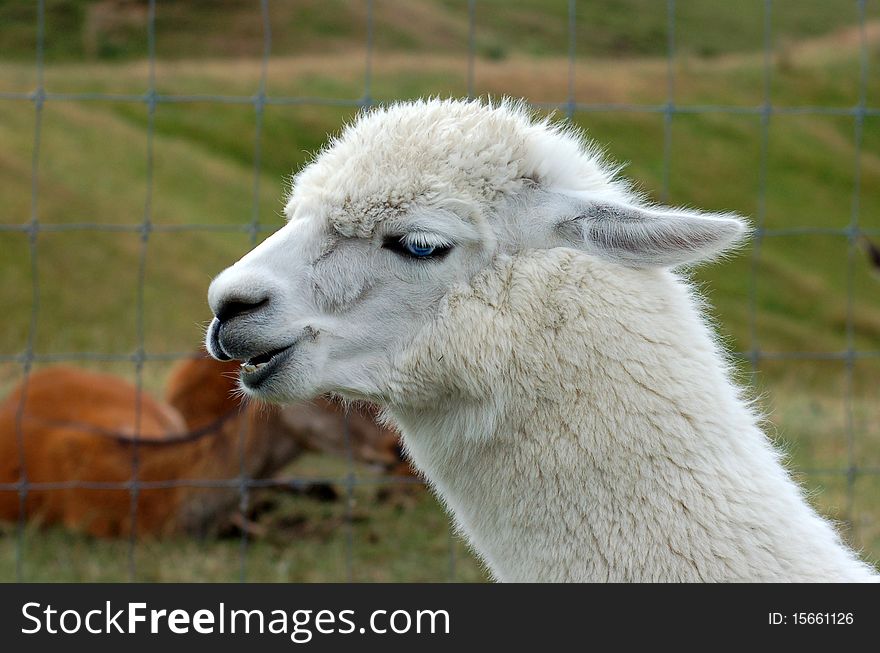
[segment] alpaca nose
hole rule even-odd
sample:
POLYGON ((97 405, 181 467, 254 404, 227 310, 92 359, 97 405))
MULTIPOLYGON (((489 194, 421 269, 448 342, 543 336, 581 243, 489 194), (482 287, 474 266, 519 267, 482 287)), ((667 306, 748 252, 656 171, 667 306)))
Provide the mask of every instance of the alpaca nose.
POLYGON ((208 304, 214 315, 220 323, 228 322, 238 317, 253 313, 266 308, 270 303, 273 295, 277 294, 277 290, 270 282, 265 275, 258 270, 243 269, 240 263, 221 272, 212 282, 208 290, 208 304))
POLYGON ((255 312, 269 304, 270 298, 268 294, 253 298, 229 297, 222 298, 216 307, 215 316, 220 323, 226 322, 234 318, 247 314, 255 312))
POLYGON ((253 354, 274 349, 271 342, 263 342, 266 323, 272 321, 272 317, 284 298, 284 291, 267 271, 252 265, 243 265, 239 262, 219 274, 212 282, 208 290, 208 304, 215 317, 211 322, 206 334, 206 348, 211 355, 219 360, 239 359, 244 360, 253 354))
POLYGON ((208 352, 217 359, 223 361, 227 361, 233 358, 227 351, 222 342, 221 330, 233 319, 254 313, 269 305, 271 297, 267 294, 262 296, 245 298, 234 296, 222 297, 216 301, 214 307, 215 317, 208 329, 208 352))

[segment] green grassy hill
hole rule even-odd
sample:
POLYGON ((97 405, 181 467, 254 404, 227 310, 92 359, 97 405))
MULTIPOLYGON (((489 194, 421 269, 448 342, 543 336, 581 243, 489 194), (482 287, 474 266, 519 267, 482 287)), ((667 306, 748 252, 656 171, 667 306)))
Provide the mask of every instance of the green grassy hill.
MULTIPOLYGON (((244 227, 256 218, 265 228, 277 228, 286 179, 357 109, 308 105, 270 105, 265 109, 260 136, 260 165, 255 179, 255 115, 253 105, 199 102, 161 103, 155 112, 149 211, 157 230, 147 239, 143 323, 146 351, 157 354, 195 349, 209 314, 204 297, 210 278, 251 246, 246 231, 161 231, 176 225, 206 224, 244 227)), ((740 212, 772 229, 847 227, 857 200, 861 228, 880 231, 880 117, 865 118, 859 161, 860 194, 853 193, 856 170, 855 120, 849 115, 773 115, 768 123, 765 196, 761 200, 762 119, 754 114, 680 113, 671 120, 670 169, 664 169, 665 125, 662 112, 594 111, 573 116, 650 196, 669 203, 740 212)), ((850 262, 847 239, 837 234, 765 238, 758 261, 750 251, 695 273, 731 349, 744 350, 836 352, 847 347, 849 264, 852 270, 854 342, 859 349, 880 351, 880 283, 859 249, 850 262), (750 292, 755 292, 755 321, 750 315, 750 292)), ((49 100, 43 110, 40 133, 37 215, 43 224, 135 225, 145 218, 149 117, 144 103, 49 100)), ((42 232, 36 242, 41 308, 34 341, 37 353, 84 352, 127 354, 137 349, 138 232, 42 232)), ((859 466, 880 468, 880 358, 858 360, 849 378, 843 361, 763 361, 756 382, 763 402, 799 469, 841 470, 848 465, 848 423, 856 434, 853 449, 859 466)), ((668 102, 665 2, 632 1, 579 3, 574 97, 580 103, 660 105, 668 102)), ((194 13, 191 3, 161 1, 157 19, 157 90, 163 94, 253 95, 260 85, 262 40, 257 3, 225 1, 223 11, 194 13)), ((675 104, 757 106, 764 102, 761 2, 678 1, 674 94, 675 104)), ((141 94, 147 90, 143 2, 71 2, 48 2, 45 84, 49 92, 141 94)), ((357 100, 364 91, 364 2, 271 2, 273 35, 266 90, 272 97, 318 97, 357 100)), ((774 2, 775 54, 771 62, 771 101, 779 107, 827 106, 849 109, 857 103, 861 49, 853 2, 774 2)), ((376 0, 372 95, 378 101, 432 94, 463 95, 467 89, 467 2, 450 0, 398 3, 376 0)), ((478 1, 474 83, 477 94, 524 96, 534 102, 563 102, 568 98, 567 3, 478 1)), ((22 224, 30 218, 35 111, 27 100, 0 100, 0 224, 22 224)), ((1 304, 0 355, 20 354, 27 340, 31 305, 31 261, 26 234, 0 231, 1 304)), ((855 541, 880 556, 880 481, 871 475, 857 478, 853 506, 847 506, 845 478, 819 473, 807 477, 822 507, 841 518, 851 516, 855 541)), ((0 2, 0 92, 30 92, 34 87, 32 4, 19 0, 0 2)), ((869 71, 880 65, 880 23, 873 15, 867 25, 869 71)), ((169 365, 149 362, 145 371, 148 388, 159 389, 169 365)), ((0 396, 19 379, 20 366, 0 363, 0 396)), ((880 75, 868 75, 867 102, 872 107, 880 100, 880 75)), ((92 365, 132 377, 131 363, 92 365)), ((104 577, 83 568, 78 577, 104 577)))
MULTIPOLYGON (((147 54, 147 0, 46 0, 46 53, 51 61, 137 59, 147 54)), ((263 20, 257 0, 212 0, 208 5, 188 0, 158 0, 156 14, 157 52, 163 59, 223 56, 256 56, 263 52, 263 20)), ((559 55, 568 53, 569 15, 568 0, 478 0, 475 4, 475 46, 479 55, 499 59, 516 52, 533 56, 559 55)), ((578 3, 575 11, 578 56, 663 56, 667 50, 667 3, 662 0, 594 0, 578 3)), ((273 0, 268 5, 274 55, 296 55, 348 51, 363 44, 367 33, 368 0, 273 0)), ((377 50, 432 53, 461 53, 468 40, 468 0, 372 0, 377 50)), ((675 4, 676 46, 687 53, 705 57, 757 50, 763 42, 764 0, 677 0, 675 4)), ((857 22, 857 4, 849 0, 775 0, 773 11, 773 31, 784 40, 818 36, 857 22)), ((6 58, 31 59, 35 47, 35 3, 29 0, 0 0, 0 50, 6 58)), ((879 10, 869 3, 868 10, 875 18, 879 10)))

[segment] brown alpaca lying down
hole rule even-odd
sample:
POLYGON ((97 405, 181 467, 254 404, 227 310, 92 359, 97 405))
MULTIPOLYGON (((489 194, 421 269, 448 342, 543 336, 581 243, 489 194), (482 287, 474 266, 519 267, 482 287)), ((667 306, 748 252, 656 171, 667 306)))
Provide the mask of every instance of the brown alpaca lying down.
MULTIPOLYGON (((176 532, 202 533, 220 528, 236 511, 240 496, 238 487, 149 487, 150 483, 185 481, 216 482, 238 478, 243 470, 248 478, 268 478, 306 450, 347 454, 349 441, 356 461, 379 465, 395 474, 407 468, 401 465, 396 432, 378 425, 371 409, 349 410, 349 439, 345 438, 343 409, 334 402, 319 400, 280 408, 243 403, 235 393, 237 365, 201 358, 181 363, 171 375, 164 404, 145 393, 141 394, 138 445, 133 442, 137 424, 137 388, 118 377, 62 366, 35 371, 29 377, 21 429, 22 450, 15 420, 20 407, 22 387, 17 388, 0 407, 0 484, 18 483, 23 465, 28 483, 124 484, 132 479, 133 460, 136 455, 139 482, 148 485, 138 490, 136 534, 158 536, 176 532)), ((100 537, 126 536, 131 532, 131 493, 126 487, 63 487, 28 490, 25 515, 46 524, 56 523, 100 537)), ((0 520, 19 519, 19 493, 15 490, 0 490, 0 520)))

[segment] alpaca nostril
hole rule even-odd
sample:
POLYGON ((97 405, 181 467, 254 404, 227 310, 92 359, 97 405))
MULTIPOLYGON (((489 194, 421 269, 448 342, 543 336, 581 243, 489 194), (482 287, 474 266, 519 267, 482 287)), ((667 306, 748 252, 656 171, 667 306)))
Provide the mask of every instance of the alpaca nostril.
POLYGON ((238 298, 231 298, 222 302, 215 313, 216 317, 221 323, 236 317, 253 312, 269 304, 269 297, 267 296, 255 301, 238 298))

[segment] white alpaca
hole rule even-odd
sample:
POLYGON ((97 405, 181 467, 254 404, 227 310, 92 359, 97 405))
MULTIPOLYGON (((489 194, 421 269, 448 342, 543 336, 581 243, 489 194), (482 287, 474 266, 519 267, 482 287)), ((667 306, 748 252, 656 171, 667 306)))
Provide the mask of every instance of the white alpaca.
POLYGON ((496 579, 510 581, 843 581, 876 579, 875 572, 844 545, 831 525, 808 507, 736 386, 690 286, 670 268, 717 256, 741 237, 745 228, 738 218, 652 207, 633 194, 578 132, 535 120, 521 105, 433 100, 399 104, 365 113, 295 178, 287 209, 289 223, 213 282, 208 297, 215 316, 206 340, 215 357, 242 359, 242 386, 255 396, 280 402, 329 393, 381 402, 402 430, 405 446, 496 579))

